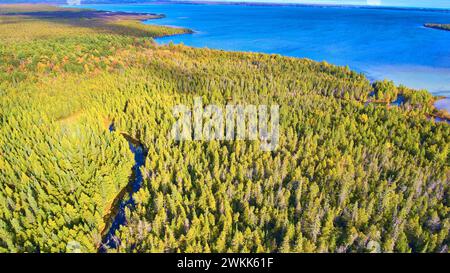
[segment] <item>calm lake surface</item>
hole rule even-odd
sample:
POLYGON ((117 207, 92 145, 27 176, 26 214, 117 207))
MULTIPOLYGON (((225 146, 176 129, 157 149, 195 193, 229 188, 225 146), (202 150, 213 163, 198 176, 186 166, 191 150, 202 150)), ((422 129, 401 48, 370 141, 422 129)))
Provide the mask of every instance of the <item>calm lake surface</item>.
POLYGON ((145 23, 185 27, 195 30, 195 34, 170 37, 158 39, 159 43, 183 43, 190 46, 229 50, 273 53, 297 57, 304 57, 319 61, 325 61, 339 65, 347 65, 353 69, 366 74, 369 79, 391 79, 400 84, 404 84, 410 87, 427 89, 436 95, 450 96, 450 32, 422 27, 424 23, 450 23, 450 10, 391 9, 346 7, 302 6, 274 6, 206 4, 208 5, 170 3, 137 5, 124 4, 112 5, 83 5, 82 7, 113 11, 163 13, 167 18, 146 21, 145 23))

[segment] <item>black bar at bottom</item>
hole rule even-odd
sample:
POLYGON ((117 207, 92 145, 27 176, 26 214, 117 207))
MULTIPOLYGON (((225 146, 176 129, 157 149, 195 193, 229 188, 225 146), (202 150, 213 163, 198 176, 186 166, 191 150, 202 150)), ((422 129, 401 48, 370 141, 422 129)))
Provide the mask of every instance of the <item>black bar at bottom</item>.
POLYGON ((92 270, 109 270, 130 272, 136 270, 140 272, 197 272, 306 272, 329 269, 362 272, 376 270, 383 272, 394 264, 398 266, 404 271, 410 269, 416 269, 422 266, 426 266, 428 272, 432 272, 435 266, 436 271, 439 267, 446 266, 449 258, 448 254, 277 254, 244 254, 217 253, 213 254, 4 254, 0 255, 0 262, 4 267, 6 263, 11 263, 15 269, 32 265, 40 266, 44 269, 55 262, 59 262, 58 268, 84 271, 88 268, 92 270))

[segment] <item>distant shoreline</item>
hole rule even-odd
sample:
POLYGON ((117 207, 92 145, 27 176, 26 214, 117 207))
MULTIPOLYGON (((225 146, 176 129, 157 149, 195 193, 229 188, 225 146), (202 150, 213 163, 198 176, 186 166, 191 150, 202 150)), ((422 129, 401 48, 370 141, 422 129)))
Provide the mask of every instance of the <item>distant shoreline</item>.
MULTIPOLYGON (((316 7, 321 5, 301 5, 279 4, 257 3, 227 3, 216 1, 201 2, 197 1, 175 1, 173 2, 168 2, 136 3, 115 5, 111 4, 109 9, 116 10, 112 7, 118 7, 118 10, 120 10, 120 6, 125 6, 134 7, 127 12, 136 12, 135 9, 137 10, 142 7, 143 8, 151 9, 151 6, 146 7, 145 4, 155 5, 155 4, 163 6, 165 5, 168 6, 179 4, 194 5, 204 5, 206 9, 208 5, 212 6, 216 5, 225 4, 224 7, 228 5, 241 6, 245 7, 246 6, 280 6, 291 7, 295 6, 302 7, 316 7)), ((371 82, 375 81, 381 78, 375 77, 371 77, 370 72, 364 69, 357 69, 353 67, 352 69, 358 72, 366 75, 371 82)), ((98 5, 93 5, 90 7, 86 4, 86 8, 100 9, 101 10, 108 9, 108 4, 100 4, 98 5)), ((179 22, 179 25, 175 24, 164 24, 164 26, 183 28, 185 28, 181 22, 179 22)), ((449 90, 445 89, 439 89, 436 93, 442 94, 444 91, 446 98, 449 90)), ((253 52, 264 53, 268 54, 266 52, 248 50, 250 51, 231 50, 231 49, 227 51, 253 52)), ((358 11, 359 9, 358 7, 348 6, 348 10, 351 11, 351 10, 358 11)), ((280 55, 301 58, 305 58, 305 56, 294 56, 283 54, 280 55)), ((383 10, 378 7, 374 7, 373 10, 383 10)), ((418 24, 422 25, 427 22, 423 21, 418 24)), ((158 39, 154 39, 159 43, 162 43, 158 39)), ((443 16, 448 16, 445 12, 443 16)), ((185 34, 178 34, 175 36, 183 35, 185 34)), ((428 86, 426 90, 430 90, 428 86)), ((430 91, 434 94, 436 92, 430 91)), ((190 8, 187 5, 186 8, 190 8)), ((340 6, 344 8, 346 7, 340 6)))
POLYGON ((132 2, 116 3, 107 1, 103 2, 96 2, 84 1, 81 5, 108 5, 112 4, 117 5, 135 5, 158 4, 180 4, 203 5, 229 5, 252 6, 290 6, 305 7, 328 8, 347 8, 387 10, 412 11, 439 12, 445 12, 450 13, 450 8, 438 8, 416 7, 408 7, 386 6, 347 4, 330 4, 316 3, 318 4, 310 3, 286 3, 264 2, 236 2, 214 1, 166 1, 144 2, 140 3, 136 2, 132 2))
POLYGON ((423 25, 425 26, 423 27, 445 31, 450 31, 450 24, 438 24, 428 23, 423 25))

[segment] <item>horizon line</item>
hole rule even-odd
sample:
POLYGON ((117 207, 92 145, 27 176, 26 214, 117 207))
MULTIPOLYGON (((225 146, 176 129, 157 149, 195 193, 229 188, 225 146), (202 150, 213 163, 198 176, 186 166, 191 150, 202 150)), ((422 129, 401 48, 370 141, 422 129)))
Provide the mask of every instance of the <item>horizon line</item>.
MULTIPOLYGON (((401 6, 376 5, 352 4, 340 4, 312 3, 302 3, 288 2, 284 3, 276 2, 270 2, 270 0, 266 2, 248 1, 224 1, 202 0, 171 0, 161 1, 129 2, 113 2, 106 0, 107 1, 93 2, 89 1, 85 4, 80 4, 83 5, 110 4, 126 4, 131 5, 176 3, 181 4, 189 4, 206 5, 211 4, 234 5, 262 6, 287 6, 310 7, 350 8, 382 9, 391 10, 414 10, 419 11, 442 12, 450 12, 450 8, 430 7, 401 6)), ((64 1, 54 1, 57 2, 66 2, 64 1)))

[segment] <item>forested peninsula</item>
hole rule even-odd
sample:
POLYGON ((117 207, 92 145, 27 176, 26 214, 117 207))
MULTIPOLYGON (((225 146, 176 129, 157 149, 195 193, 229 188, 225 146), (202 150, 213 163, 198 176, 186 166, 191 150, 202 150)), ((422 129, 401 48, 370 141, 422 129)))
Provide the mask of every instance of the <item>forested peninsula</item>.
POLYGON ((424 25, 425 27, 437 29, 441 30, 450 31, 450 24, 434 24, 428 23, 424 25))

